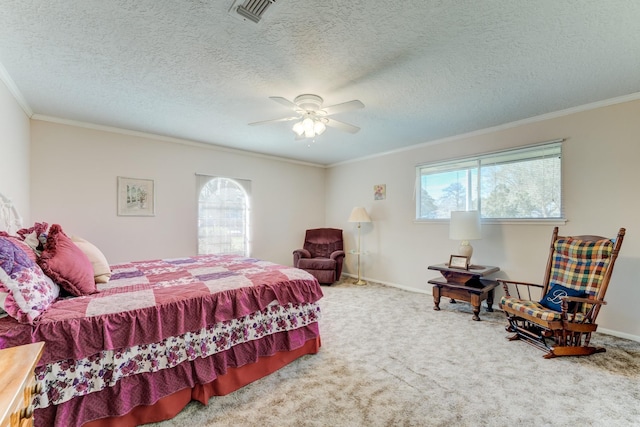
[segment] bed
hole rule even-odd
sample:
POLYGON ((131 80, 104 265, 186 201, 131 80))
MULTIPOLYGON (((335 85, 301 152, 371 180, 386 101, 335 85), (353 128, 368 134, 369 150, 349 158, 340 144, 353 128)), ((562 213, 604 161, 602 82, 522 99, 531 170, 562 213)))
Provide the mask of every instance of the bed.
POLYGON ((108 278, 99 272, 90 254, 63 232, 61 226, 37 223, 28 229, 0 234, 0 310, 0 349, 38 341, 45 342, 44 352, 36 370, 36 379, 43 389, 34 399, 36 426, 131 426, 172 418, 193 399, 206 404, 212 396, 228 394, 249 383, 270 374, 303 355, 317 353, 321 344, 319 329, 321 290, 316 278, 301 270, 257 259, 226 255, 212 255, 131 262, 108 266, 108 278), (92 288, 86 273, 89 264, 91 268, 92 288), (37 283, 24 285, 20 281, 37 283))

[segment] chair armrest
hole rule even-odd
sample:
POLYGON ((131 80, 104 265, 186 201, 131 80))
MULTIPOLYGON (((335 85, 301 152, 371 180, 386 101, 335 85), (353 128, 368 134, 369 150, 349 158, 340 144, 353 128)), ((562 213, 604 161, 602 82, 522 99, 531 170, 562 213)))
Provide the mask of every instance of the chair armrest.
POLYGON ((305 258, 311 258, 311 255, 309 251, 305 249, 297 249, 293 251, 293 266, 298 269, 298 263, 300 259, 305 258))
POLYGON ((495 280, 504 285, 507 284, 519 285, 536 287, 541 288, 543 288, 543 285, 538 284, 534 283, 525 282, 509 280, 501 279, 497 279, 495 280))
POLYGON ((341 257, 345 257, 345 251, 343 250, 337 250, 339 251, 335 251, 330 254, 330 259, 336 260, 337 259, 341 257))
POLYGON ((566 303, 573 302, 586 303, 591 304, 595 304, 606 305, 607 303, 606 301, 602 300, 595 300, 587 298, 579 297, 566 296, 561 298, 562 300, 568 302, 566 303))
POLYGON ((294 256, 297 254, 301 258, 311 258, 311 255, 309 251, 305 249, 297 249, 293 251, 294 256))
POLYGON ((584 313, 584 319, 576 323, 591 323, 594 317, 594 313, 598 312, 593 310, 596 308, 607 304, 605 300, 595 300, 587 298, 579 297, 566 296, 561 298, 561 308, 562 316, 565 321, 576 322, 578 313, 584 313), (569 303, 575 303, 572 309, 569 310, 569 303), (590 304, 584 309, 582 308, 583 304, 590 304))
POLYGON ((545 287, 539 284, 526 282, 509 280, 501 279, 496 279, 502 286, 506 297, 511 297, 509 284, 510 286, 511 284, 516 291, 518 298, 521 298, 520 292, 520 288, 524 286, 527 291, 529 301, 532 299, 531 296, 530 288, 539 288, 541 289, 545 287))

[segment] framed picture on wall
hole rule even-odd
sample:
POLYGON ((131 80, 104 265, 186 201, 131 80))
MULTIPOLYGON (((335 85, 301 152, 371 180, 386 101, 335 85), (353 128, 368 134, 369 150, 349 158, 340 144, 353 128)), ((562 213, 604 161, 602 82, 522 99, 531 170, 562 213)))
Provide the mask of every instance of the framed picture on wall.
POLYGON ((117 177, 117 214, 120 216, 155 216, 155 204, 154 181, 150 179, 144 179, 121 177, 117 177))
POLYGON ((386 197, 386 184, 377 184, 379 185, 374 185, 374 200, 384 200, 386 197))

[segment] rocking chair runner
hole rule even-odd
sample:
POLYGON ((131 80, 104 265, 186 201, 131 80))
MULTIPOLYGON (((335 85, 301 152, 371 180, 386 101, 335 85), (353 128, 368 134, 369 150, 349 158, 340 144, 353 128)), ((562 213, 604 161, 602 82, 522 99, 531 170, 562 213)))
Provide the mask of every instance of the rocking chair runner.
POLYGON ((558 226, 553 231, 549 257, 547 263, 543 285, 499 279, 505 292, 498 305, 506 314, 509 324, 506 328, 508 332, 516 332, 508 339, 515 340, 521 339, 546 352, 545 359, 560 356, 581 356, 606 351, 606 348, 589 346, 591 335, 597 328, 596 319, 602 305, 607 304, 604 300, 611 276, 626 230, 621 228, 615 240, 599 236, 578 236, 568 237, 558 236, 558 226), (540 302, 532 301, 531 288, 540 288, 542 297, 540 302))

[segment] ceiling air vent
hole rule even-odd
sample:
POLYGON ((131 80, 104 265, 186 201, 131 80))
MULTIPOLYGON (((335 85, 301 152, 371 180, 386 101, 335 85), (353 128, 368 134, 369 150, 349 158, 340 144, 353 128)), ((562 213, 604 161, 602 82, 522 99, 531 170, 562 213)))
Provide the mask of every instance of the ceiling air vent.
POLYGON ((269 6, 277 0, 235 0, 230 9, 231 14, 244 20, 249 20, 255 23, 258 23, 269 6))

